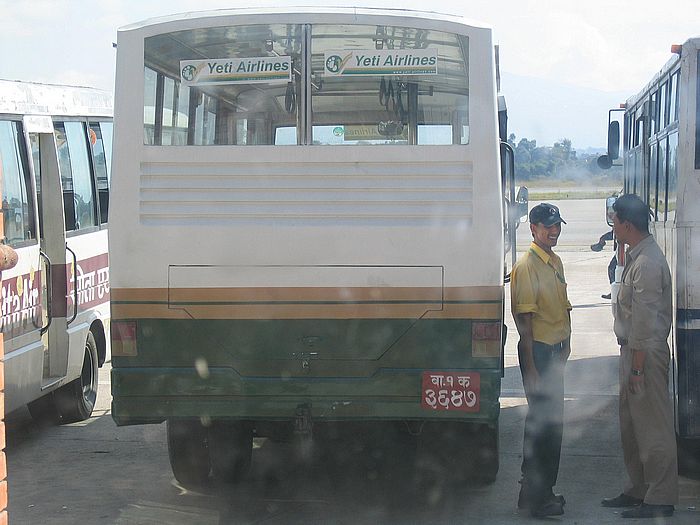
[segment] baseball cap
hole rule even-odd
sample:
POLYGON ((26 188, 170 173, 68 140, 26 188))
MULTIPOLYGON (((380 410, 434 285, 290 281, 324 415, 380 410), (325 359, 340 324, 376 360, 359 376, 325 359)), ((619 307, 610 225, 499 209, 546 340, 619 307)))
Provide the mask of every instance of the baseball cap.
POLYGON ((557 206, 547 203, 541 203, 531 208, 529 215, 529 222, 533 224, 542 223, 545 227, 549 227, 555 224, 560 223, 567 223, 561 218, 559 209, 557 206))

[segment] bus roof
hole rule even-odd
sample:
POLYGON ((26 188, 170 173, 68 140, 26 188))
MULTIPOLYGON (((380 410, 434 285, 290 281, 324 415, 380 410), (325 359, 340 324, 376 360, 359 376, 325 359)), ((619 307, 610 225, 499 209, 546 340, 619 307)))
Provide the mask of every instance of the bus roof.
POLYGON ((0 113, 23 115, 83 116, 94 116, 111 117, 113 113, 113 97, 110 92, 88 87, 60 85, 0 79, 0 113))
POLYGON ((122 27, 118 31, 130 31, 163 24, 208 18, 218 18, 236 16, 260 17, 274 15, 282 15, 289 16, 298 15, 307 15, 351 17, 358 16, 409 18, 453 23, 476 28, 492 29, 489 25, 464 18, 460 16, 430 11, 423 11, 404 9, 376 8, 366 7, 322 7, 302 6, 296 7, 264 8, 260 7, 226 9, 188 12, 148 19, 122 27))
POLYGON ((700 48, 700 37, 695 37, 687 39, 682 45, 683 51, 679 54, 673 54, 661 68, 644 87, 644 88, 634 95, 627 99, 626 104, 626 108, 632 108, 636 106, 639 101, 647 96, 649 92, 657 86, 660 80, 668 74, 671 70, 675 68, 681 58, 681 53, 687 53, 689 49, 694 50, 691 52, 697 52, 700 48))

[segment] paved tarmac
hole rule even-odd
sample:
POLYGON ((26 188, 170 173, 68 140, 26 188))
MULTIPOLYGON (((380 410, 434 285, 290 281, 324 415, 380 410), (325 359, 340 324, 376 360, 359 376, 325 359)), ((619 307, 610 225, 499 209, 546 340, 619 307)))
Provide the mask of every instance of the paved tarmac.
MULTIPOLYGON (((506 367, 502 390, 500 473, 494 485, 452 485, 444 472, 427 485, 416 479, 409 449, 395 439, 369 440, 355 434, 330 446, 315 448, 310 458, 301 458, 295 446, 256 439, 252 473, 236 486, 213 486, 199 492, 189 491, 175 484, 168 463, 164 425, 116 428, 109 413, 109 368, 101 370, 98 404, 94 416, 84 423, 39 429, 22 410, 12 415, 8 424, 9 513, 12 524, 111 524, 122 525, 187 524, 398 524, 507 523, 538 522, 516 510, 525 403, 517 362, 515 329, 508 315, 509 336, 506 348, 506 367)), ((565 432, 558 490, 567 496, 566 515, 549 521, 578 524, 603 524, 626 523, 615 510, 600 508, 599 499, 619 493, 624 475, 617 425, 617 348, 612 334, 610 302, 599 297, 608 290, 606 268, 612 249, 595 254, 587 248, 605 231, 603 200, 558 202, 567 223, 558 250, 564 262, 573 314, 572 360, 567 366, 565 432)), ((670 524, 700 524, 700 471, 695 478, 681 478, 681 501, 670 524)), ((521 250, 530 242, 526 223, 519 228, 521 250)))

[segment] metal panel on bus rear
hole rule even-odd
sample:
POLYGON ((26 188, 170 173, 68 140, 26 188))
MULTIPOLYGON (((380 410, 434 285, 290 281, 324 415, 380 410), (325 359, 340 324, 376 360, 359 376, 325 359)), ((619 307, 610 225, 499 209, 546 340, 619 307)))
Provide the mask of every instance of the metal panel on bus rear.
POLYGON ((431 311, 440 311, 443 307, 443 269, 438 267, 331 266, 169 266, 168 308, 176 310, 184 310, 192 320, 226 319, 231 321, 208 335, 224 350, 236 360, 300 359, 303 353, 316 360, 377 360, 418 320, 431 311), (263 321, 258 323, 242 321, 263 321))

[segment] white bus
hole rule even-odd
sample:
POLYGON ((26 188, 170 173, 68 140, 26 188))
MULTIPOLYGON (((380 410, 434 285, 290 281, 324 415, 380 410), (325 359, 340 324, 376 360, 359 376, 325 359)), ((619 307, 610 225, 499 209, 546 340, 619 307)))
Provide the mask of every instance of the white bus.
POLYGON ((107 223, 112 133, 112 97, 109 93, 89 88, 0 80, 0 150, 2 178, 2 208, 6 243, 16 250, 19 262, 13 269, 2 272, 2 310, 1 327, 4 338, 5 409, 8 413, 27 404, 33 417, 57 422, 75 422, 91 416, 97 393, 98 367, 103 364, 109 351, 109 278, 107 244, 107 223))
POLYGON ((423 447, 472 461, 471 475, 493 480, 498 469, 498 421, 504 335, 504 182, 501 177, 499 135, 505 138, 505 108, 498 114, 496 55, 490 29, 452 16, 396 10, 300 8, 189 13, 128 26, 118 32, 115 110, 114 178, 110 229, 113 327, 112 414, 118 425, 167 423, 170 460, 176 479, 190 484, 214 477, 238 479, 250 463, 253 436, 306 436, 326 428, 385 422, 419 435, 423 447))
MULTIPOLYGON (((652 218, 650 226, 657 241, 667 257, 673 278, 674 294, 674 315, 671 335, 674 368, 673 381, 676 429, 681 448, 700 448, 700 263, 698 257, 700 242, 700 100, 700 70, 698 66, 700 38, 692 38, 680 46, 673 46, 674 55, 640 92, 624 103, 624 133, 620 137, 619 124, 614 120, 609 123, 609 152, 602 162, 605 166, 619 157, 619 139, 623 144, 624 192, 637 194, 649 205, 652 218)), ((618 268, 618 280, 621 273, 621 264, 618 268)))

